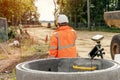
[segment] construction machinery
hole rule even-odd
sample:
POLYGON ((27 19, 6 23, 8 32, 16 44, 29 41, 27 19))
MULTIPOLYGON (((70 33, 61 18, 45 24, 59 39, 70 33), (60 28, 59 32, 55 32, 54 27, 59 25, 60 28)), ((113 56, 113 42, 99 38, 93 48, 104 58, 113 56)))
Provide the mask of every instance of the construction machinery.
MULTIPOLYGON (((109 27, 113 27, 120 28, 120 11, 111 11, 107 12, 104 12, 104 19, 106 23, 109 27)), ((120 54, 120 34, 116 35, 115 34, 112 38, 110 46, 110 50, 112 59, 114 59, 115 55, 116 54, 120 54)))

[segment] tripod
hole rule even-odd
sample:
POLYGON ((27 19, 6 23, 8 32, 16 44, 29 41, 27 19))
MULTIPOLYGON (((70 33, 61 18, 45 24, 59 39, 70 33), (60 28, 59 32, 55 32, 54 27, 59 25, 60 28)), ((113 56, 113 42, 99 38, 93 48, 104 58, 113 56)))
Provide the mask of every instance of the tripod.
POLYGON ((94 47, 90 52, 89 55, 91 58, 92 59, 94 59, 95 56, 99 57, 100 56, 102 60, 103 58, 103 54, 105 54, 105 52, 103 52, 104 48, 101 48, 101 46, 100 41, 96 41, 97 43, 94 47))

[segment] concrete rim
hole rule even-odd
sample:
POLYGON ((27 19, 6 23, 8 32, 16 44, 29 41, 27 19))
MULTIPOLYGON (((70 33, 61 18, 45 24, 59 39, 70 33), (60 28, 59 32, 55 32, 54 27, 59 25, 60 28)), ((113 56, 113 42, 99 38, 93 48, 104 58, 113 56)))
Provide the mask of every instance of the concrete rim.
POLYGON ((88 73, 86 74, 97 73, 104 72, 112 70, 119 68, 120 68, 120 66, 118 66, 118 63, 112 60, 103 60, 114 64, 114 66, 110 67, 110 68, 98 70, 92 71, 78 72, 54 72, 42 71, 34 70, 26 68, 25 65, 36 61, 41 61, 48 60, 50 59, 37 59, 39 60, 35 60, 21 63, 16 66, 16 69, 23 71, 29 72, 32 73, 36 73, 40 74, 38 73, 49 74, 84 74, 88 73))

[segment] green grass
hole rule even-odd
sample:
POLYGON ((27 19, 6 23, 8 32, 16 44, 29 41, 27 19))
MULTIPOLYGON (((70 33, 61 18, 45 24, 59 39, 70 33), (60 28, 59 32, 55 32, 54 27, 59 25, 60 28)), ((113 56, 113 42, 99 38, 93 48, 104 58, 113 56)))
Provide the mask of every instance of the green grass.
MULTIPOLYGON (((80 31, 98 31, 107 32, 120 33, 120 28, 116 28, 115 26, 110 27, 106 26, 100 26, 92 27, 91 25, 91 28, 88 28, 84 26, 83 26, 76 28, 74 27, 75 30, 80 31)), ((56 26, 52 26, 51 28, 52 30, 56 30, 57 29, 56 26)))
POLYGON ((12 71, 12 79, 10 80, 16 80, 16 72, 14 68, 12 71))
POLYGON ((103 26, 99 26, 97 27, 93 27, 90 29, 86 28, 88 27, 75 28, 74 29, 78 31, 85 31, 83 30, 88 31, 96 31, 109 32, 116 33, 120 33, 120 29, 119 28, 111 27, 103 26))
POLYGON ((120 29, 119 28, 111 27, 99 27, 94 30, 98 31, 109 32, 117 33, 120 33, 120 29))

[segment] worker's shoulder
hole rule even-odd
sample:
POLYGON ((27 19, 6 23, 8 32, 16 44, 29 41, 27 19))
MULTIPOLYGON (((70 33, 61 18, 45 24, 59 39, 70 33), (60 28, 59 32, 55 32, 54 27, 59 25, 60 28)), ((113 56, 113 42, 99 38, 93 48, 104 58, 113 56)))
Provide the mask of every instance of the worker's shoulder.
POLYGON ((74 29, 71 29, 71 31, 75 31, 76 32, 74 29))
POLYGON ((75 30, 74 30, 70 25, 69 30, 72 31, 77 31, 75 30))

